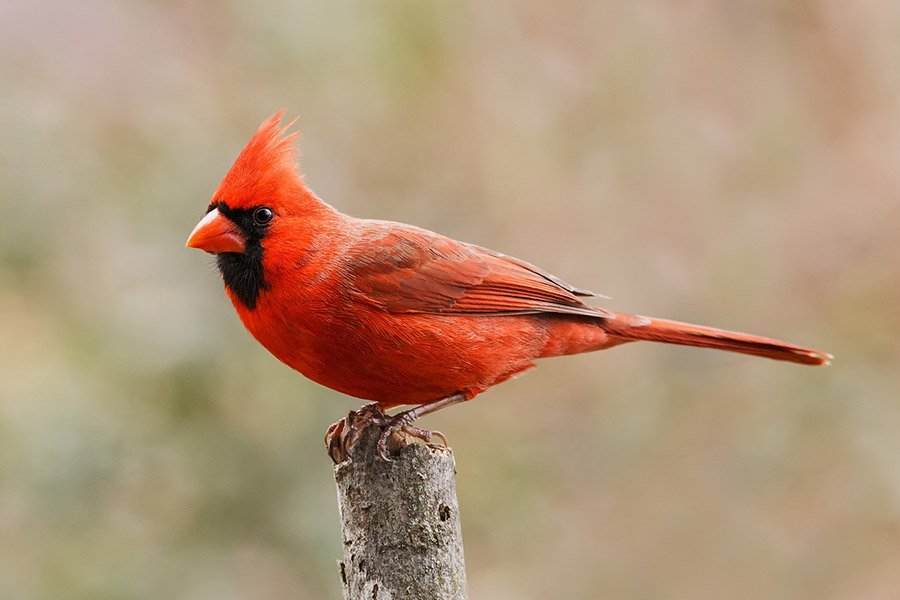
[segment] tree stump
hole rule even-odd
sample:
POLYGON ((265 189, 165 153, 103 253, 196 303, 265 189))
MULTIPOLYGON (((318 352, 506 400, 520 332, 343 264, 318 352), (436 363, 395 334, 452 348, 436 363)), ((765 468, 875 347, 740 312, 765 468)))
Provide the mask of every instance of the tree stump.
POLYGON ((389 445, 394 461, 385 460, 378 454, 377 443, 382 429, 371 423, 359 430, 352 444, 341 453, 330 452, 335 459, 343 459, 334 468, 342 530, 343 557, 339 565, 344 600, 465 600, 467 596, 460 520, 455 485, 455 461, 450 448, 433 447, 401 434, 394 434, 389 445))

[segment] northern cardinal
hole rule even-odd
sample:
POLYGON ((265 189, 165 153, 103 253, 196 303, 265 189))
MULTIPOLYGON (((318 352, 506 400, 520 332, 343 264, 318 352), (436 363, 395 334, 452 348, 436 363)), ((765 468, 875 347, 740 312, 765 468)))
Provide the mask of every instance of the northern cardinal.
POLYGON ((186 245, 214 254, 228 295, 245 327, 274 356, 314 381, 348 395, 373 401, 383 409, 411 404, 415 407, 385 419, 379 449, 384 456, 387 436, 402 429, 427 438, 428 433, 410 426, 416 418, 467 399, 534 366, 534 359, 601 350, 638 340, 720 349, 809 365, 828 365, 831 355, 772 339, 696 325, 615 312, 583 303, 582 298, 596 295, 573 286, 527 262, 410 225, 351 217, 332 208, 307 188, 296 166, 295 134, 280 126, 283 110, 262 123, 213 194, 205 215, 191 232, 186 245))

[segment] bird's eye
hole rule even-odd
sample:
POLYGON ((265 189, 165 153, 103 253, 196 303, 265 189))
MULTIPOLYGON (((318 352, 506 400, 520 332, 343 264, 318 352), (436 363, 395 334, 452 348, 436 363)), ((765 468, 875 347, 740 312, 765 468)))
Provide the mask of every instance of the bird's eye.
POLYGON ((254 211, 253 216, 254 220, 256 224, 263 225, 269 223, 274 217, 274 212, 270 208, 266 207, 259 207, 254 211))

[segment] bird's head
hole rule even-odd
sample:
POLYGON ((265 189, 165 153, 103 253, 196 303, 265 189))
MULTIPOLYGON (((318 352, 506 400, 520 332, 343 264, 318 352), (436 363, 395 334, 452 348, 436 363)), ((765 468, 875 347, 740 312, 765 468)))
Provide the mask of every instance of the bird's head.
POLYGON ((205 216, 196 224, 185 245, 214 254, 228 290, 249 309, 253 309, 262 290, 268 287, 263 255, 276 246, 278 240, 296 243, 298 225, 323 204, 305 187, 297 167, 296 132, 286 132, 294 122, 280 126, 283 110, 264 121, 239 155, 213 195, 205 216))

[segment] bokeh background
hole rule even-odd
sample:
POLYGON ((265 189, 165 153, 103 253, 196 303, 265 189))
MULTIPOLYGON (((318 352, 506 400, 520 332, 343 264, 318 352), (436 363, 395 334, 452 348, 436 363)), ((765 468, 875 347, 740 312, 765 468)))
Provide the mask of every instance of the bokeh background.
POLYGON ((635 344, 604 353, 545 361, 533 372, 424 422, 449 434, 455 450, 472 599, 615 598, 894 598, 900 585, 900 4, 886 0, 506 1, 85 1, 4 0, 0 16, 0 599, 281 599, 338 597, 339 528, 331 468, 321 441, 326 426, 360 403, 312 384, 274 360, 245 333, 224 296, 210 257, 182 246, 222 175, 260 121, 282 107, 301 116, 303 167, 312 189, 347 213, 409 222, 528 259, 572 282, 613 296, 607 307, 773 335, 836 353, 832 368, 815 369, 708 351, 635 344))

